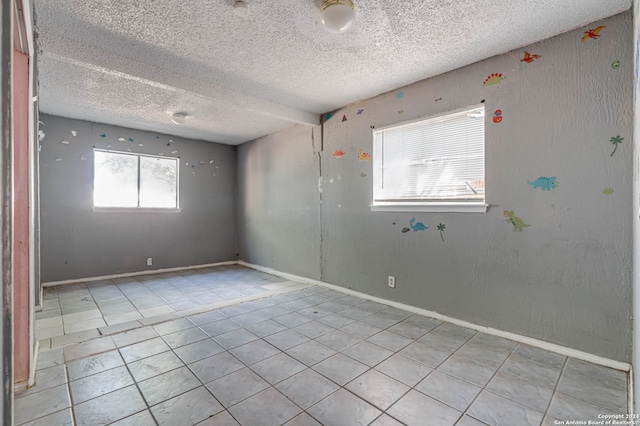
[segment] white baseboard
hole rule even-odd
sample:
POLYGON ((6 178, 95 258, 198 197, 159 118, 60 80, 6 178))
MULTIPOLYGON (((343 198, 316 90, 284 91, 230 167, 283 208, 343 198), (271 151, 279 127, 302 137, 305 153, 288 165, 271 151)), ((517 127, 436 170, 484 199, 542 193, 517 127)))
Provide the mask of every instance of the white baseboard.
POLYGON ((42 284, 43 287, 47 287, 61 285, 110 279, 128 277, 161 273, 172 272, 210 267, 229 265, 234 265, 238 263, 237 261, 225 261, 216 263, 197 265, 193 265, 182 267, 177 267, 160 269, 148 270, 126 273, 91 277, 58 281, 48 282, 42 284))
POLYGON ((37 364, 39 353, 39 342, 40 341, 36 340, 34 346, 34 353, 32 359, 32 363, 30 371, 30 374, 28 382, 28 386, 29 388, 35 385, 36 373, 37 364))
POLYGON ((492 335, 523 343, 552 352, 611 368, 627 372, 631 371, 631 365, 628 363, 617 361, 537 339, 476 324, 443 315, 436 312, 380 298, 362 293, 335 285, 312 279, 278 271, 274 269, 248 263, 240 260, 236 263, 247 267, 294 281, 325 287, 351 295, 387 305, 410 312, 429 317, 492 335))

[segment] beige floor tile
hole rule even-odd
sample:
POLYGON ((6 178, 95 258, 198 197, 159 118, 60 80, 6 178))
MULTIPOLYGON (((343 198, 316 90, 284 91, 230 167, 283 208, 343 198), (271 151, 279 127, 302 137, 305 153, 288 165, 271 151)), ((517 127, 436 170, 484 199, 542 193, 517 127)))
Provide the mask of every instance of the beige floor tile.
POLYGON ((91 329, 66 335, 56 336, 51 338, 51 347, 59 347, 67 345, 74 343, 78 343, 87 341, 101 336, 97 329, 91 329))
POLYGON ((131 330, 116 334, 112 336, 113 340, 118 347, 123 347, 146 340, 147 340, 160 336, 152 327, 148 326, 147 327, 139 328, 131 330))
POLYGON ((113 315, 108 315, 104 317, 105 321, 108 325, 115 325, 128 322, 139 319, 144 317, 137 311, 133 311, 135 312, 130 312, 121 314, 113 315))
POLYGON ((65 334, 69 334, 77 332, 90 330, 99 328, 107 325, 101 316, 100 318, 89 319, 85 320, 76 320, 72 322, 65 322, 64 326, 65 334))
POLYGON ((163 314, 149 317, 142 318, 138 321, 140 322, 144 325, 149 325, 156 324, 167 321, 177 319, 180 317, 174 313, 165 313, 167 314, 163 314))
POLYGON ((54 317, 42 319, 36 319, 35 324, 35 329, 37 330, 46 328, 57 327, 61 327, 63 324, 62 317, 60 316, 56 316, 54 317))
POLYGON ((60 336, 64 335, 64 331, 62 326, 53 326, 55 327, 41 328, 35 330, 36 339, 39 340, 44 339, 48 339, 53 337, 60 336))
POLYGON ((62 316, 64 323, 70 322, 74 322, 93 319, 98 318, 102 318, 102 312, 98 309, 92 309, 94 310, 85 311, 76 313, 66 314, 62 316))
POLYGON ((56 387, 51 388, 35 393, 16 398, 14 404, 15 411, 14 424, 19 425, 40 418, 64 409, 70 406, 70 400, 67 385, 61 385, 56 387))
POLYGON ((106 326, 107 327, 100 327, 99 332, 103 335, 109 335, 119 333, 125 331, 131 330, 137 328, 142 327, 142 325, 139 321, 133 320, 134 321, 129 321, 106 326))
POLYGON ((43 339, 38 339, 38 350, 40 351, 49 350, 51 347, 51 340, 50 338, 47 338, 43 339))
POLYGON ((155 307, 150 308, 142 309, 139 311, 142 316, 146 318, 174 312, 173 308, 167 305, 155 307))
POLYGON ((64 355, 65 361, 69 361, 104 352, 115 349, 117 348, 111 337, 107 336, 101 338, 90 340, 86 342, 71 345, 64 347, 64 355))

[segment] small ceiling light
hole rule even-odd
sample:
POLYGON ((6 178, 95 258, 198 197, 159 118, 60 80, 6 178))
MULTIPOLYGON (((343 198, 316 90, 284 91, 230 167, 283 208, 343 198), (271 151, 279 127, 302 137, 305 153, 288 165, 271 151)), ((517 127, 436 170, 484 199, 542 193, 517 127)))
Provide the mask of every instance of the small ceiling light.
POLYGON ((187 114, 182 112, 175 112, 177 113, 173 113, 171 117, 171 121, 175 124, 179 124, 180 125, 185 123, 186 121, 187 114))
POLYGON ((352 25, 355 20, 356 16, 354 5, 352 0, 325 0, 321 7, 321 17, 324 28, 328 31, 334 33, 341 33, 347 31, 352 25))
POLYGON ((243 1, 239 0, 234 2, 233 6, 235 15, 239 17, 246 18, 248 17, 250 12, 248 4, 243 1))

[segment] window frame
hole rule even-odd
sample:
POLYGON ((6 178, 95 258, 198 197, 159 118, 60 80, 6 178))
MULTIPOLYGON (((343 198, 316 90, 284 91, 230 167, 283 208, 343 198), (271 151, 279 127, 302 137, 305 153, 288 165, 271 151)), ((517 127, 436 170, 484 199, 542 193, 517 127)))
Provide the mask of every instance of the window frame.
MULTIPOLYGON (((487 195, 485 190, 483 201, 439 200, 430 201, 426 199, 417 201, 416 200, 406 201, 397 200, 385 201, 375 201, 376 182, 374 177, 372 184, 372 196, 373 200, 369 207, 374 212, 453 212, 484 213, 488 210, 487 195)), ((374 157, 372 163, 374 168, 377 166, 375 155, 376 151, 375 139, 376 133, 382 131, 411 124, 472 110, 483 107, 484 111, 483 123, 485 132, 483 143, 483 149, 485 168, 485 184, 486 182, 486 107, 483 102, 479 104, 471 105, 425 117, 392 124, 382 127, 376 127, 371 130, 372 150, 374 157)))
POLYGON ((140 153, 96 148, 93 148, 92 155, 93 160, 92 165, 92 211, 102 213, 106 212, 117 213, 181 213, 180 202, 180 157, 171 157, 140 153), (95 190, 95 152, 100 152, 114 154, 129 155, 137 157, 137 171, 138 205, 140 202, 140 172, 141 166, 140 157, 155 158, 175 160, 176 164, 176 207, 119 207, 95 206, 95 200, 94 196, 95 190))

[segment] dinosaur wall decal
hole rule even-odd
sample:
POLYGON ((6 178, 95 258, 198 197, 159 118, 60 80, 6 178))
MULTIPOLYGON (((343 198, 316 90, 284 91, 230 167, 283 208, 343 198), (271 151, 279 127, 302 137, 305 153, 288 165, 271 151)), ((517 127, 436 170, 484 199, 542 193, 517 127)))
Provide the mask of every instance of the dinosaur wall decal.
POLYGON ((505 210, 503 213, 504 217, 507 217, 506 221, 510 223, 514 226, 514 231, 518 231, 520 232, 522 231, 524 227, 529 227, 530 225, 523 222, 521 218, 517 217, 512 210, 505 210))
POLYGON ((540 55, 534 54, 533 55, 526 51, 524 53, 524 58, 519 61, 523 62, 530 63, 534 61, 535 59, 539 59, 540 57, 540 55))
POLYGON ((600 26, 596 28, 591 30, 589 30, 584 32, 585 36, 582 37, 581 42, 583 42, 589 39, 596 39, 601 36, 598 34, 607 26, 600 26))
POLYGON ((364 152, 362 148, 359 148, 357 154, 358 159, 361 161, 369 161, 371 160, 371 156, 369 153, 365 152, 364 152))
POLYGON ((416 224, 416 219, 414 218, 413 217, 410 221, 410 226, 414 232, 423 231, 427 230, 429 227, 424 225, 422 222, 417 222, 416 224))
POLYGON ((532 182, 527 180, 527 183, 533 187, 533 189, 540 188, 544 191, 549 191, 559 186, 559 182, 556 181, 556 177, 540 177, 532 182))
POLYGON ((506 78, 500 73, 493 73, 487 77, 483 83, 484 86, 491 86, 499 84, 502 79, 506 78))

